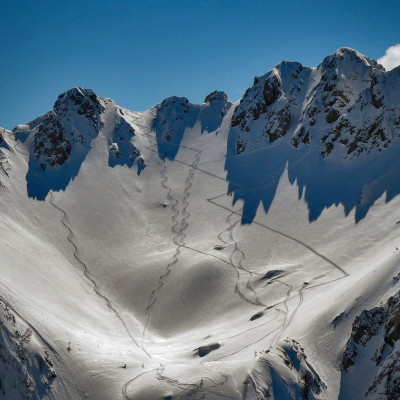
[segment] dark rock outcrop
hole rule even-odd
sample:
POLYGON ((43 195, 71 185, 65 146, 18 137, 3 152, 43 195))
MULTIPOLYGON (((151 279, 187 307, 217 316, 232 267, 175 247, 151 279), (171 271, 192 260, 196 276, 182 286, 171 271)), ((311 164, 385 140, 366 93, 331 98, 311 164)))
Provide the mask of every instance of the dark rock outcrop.
POLYGON ((366 383, 368 388, 363 394, 363 398, 368 399, 389 399, 393 400, 397 399, 400 391, 400 291, 394 296, 390 297, 384 305, 368 310, 363 311, 354 321, 351 335, 348 341, 343 355, 342 366, 344 374, 367 368, 371 371, 376 371, 372 375, 372 379, 366 383))
POLYGON ((71 144, 65 134, 65 130, 63 125, 57 114, 54 112, 50 112, 45 117, 43 121, 37 126, 33 144, 33 155, 35 160, 44 171, 47 165, 53 166, 62 166, 68 158, 71 152, 71 144))

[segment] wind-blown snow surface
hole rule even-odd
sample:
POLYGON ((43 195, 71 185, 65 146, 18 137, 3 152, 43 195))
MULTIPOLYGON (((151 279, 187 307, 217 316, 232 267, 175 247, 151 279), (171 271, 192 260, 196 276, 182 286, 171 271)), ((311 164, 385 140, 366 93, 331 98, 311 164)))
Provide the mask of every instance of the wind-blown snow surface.
POLYGON ((382 343, 380 336, 397 324, 394 301, 382 306, 398 289, 399 170, 397 153, 399 149, 399 70, 386 72, 377 63, 350 49, 340 49, 313 70, 287 61, 254 82, 239 103, 231 104, 223 92, 212 92, 202 105, 193 105, 185 98, 171 97, 145 113, 128 111, 86 89, 74 88, 60 96, 51 112, 11 131, 2 131, 0 143, 0 296, 0 392, 5 399, 35 398, 64 399, 348 399, 381 399, 378 389, 366 392, 371 381, 379 389, 388 375, 383 372, 395 353, 397 334, 388 342, 381 370, 362 355, 357 318, 361 322, 373 312, 361 313, 379 306, 381 314, 390 309, 394 317, 370 319, 376 325, 366 355, 382 343), (352 377, 368 376, 368 384, 352 377))

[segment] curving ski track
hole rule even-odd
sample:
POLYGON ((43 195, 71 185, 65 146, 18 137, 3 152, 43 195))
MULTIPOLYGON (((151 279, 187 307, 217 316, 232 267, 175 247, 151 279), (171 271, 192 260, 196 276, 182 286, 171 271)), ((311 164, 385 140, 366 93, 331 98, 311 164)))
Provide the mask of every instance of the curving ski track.
MULTIPOLYGON (((82 266, 85 277, 90 280, 97 295, 104 299, 109 307, 121 321, 132 340, 140 348, 150 357, 144 347, 144 340, 147 327, 150 320, 151 311, 157 300, 157 294, 162 288, 173 267, 177 263, 181 248, 185 248, 217 258, 233 267, 237 274, 237 281, 235 290, 241 298, 254 305, 265 306, 259 299, 255 290, 251 285, 252 275, 262 275, 248 270, 241 264, 245 258, 245 254, 239 247, 233 235, 234 228, 241 221, 232 222, 232 216, 235 214, 241 217, 240 213, 218 204, 214 201, 218 196, 207 201, 230 212, 225 221, 230 226, 218 235, 219 240, 227 245, 233 244, 233 250, 230 255, 229 262, 217 256, 188 247, 185 242, 187 236, 185 232, 188 226, 188 220, 190 216, 188 209, 193 177, 199 163, 201 151, 193 148, 181 146, 196 152, 187 177, 185 181, 184 195, 182 199, 182 211, 178 211, 179 201, 172 194, 172 190, 168 185, 167 169, 164 163, 160 171, 161 185, 167 192, 167 199, 172 202, 171 208, 172 212, 171 218, 173 238, 173 242, 177 246, 170 262, 166 267, 165 272, 159 278, 158 286, 151 293, 146 310, 146 321, 143 332, 141 347, 131 335, 124 321, 107 297, 100 293, 95 282, 89 275, 89 271, 86 265, 78 256, 78 250, 72 239, 72 232, 66 221, 67 217, 65 211, 54 204, 53 195, 50 191, 50 203, 63 214, 61 222, 68 231, 67 239, 74 248, 74 257, 82 266), (251 300, 240 290, 239 285, 240 278, 243 273, 249 275, 245 286, 256 300, 251 300), (230 242, 223 240, 222 236, 226 231, 229 235, 230 242), (183 216, 179 223, 179 215, 183 216)), ((191 396, 205 398, 207 392, 224 398, 235 399, 232 397, 210 390, 219 385, 223 391, 223 385, 228 379, 221 383, 214 382, 214 386, 204 387, 202 378, 200 383, 184 383, 164 375, 165 368, 162 364, 159 368, 143 372, 127 382, 122 389, 122 394, 125 399, 129 400, 127 393, 128 386, 142 376, 151 372, 157 371, 156 378, 180 389, 182 391, 172 398, 191 396)), ((303 301, 303 290, 313 287, 303 287, 298 290, 299 302, 289 317, 289 309, 287 303, 291 296, 292 286, 278 280, 276 281, 289 287, 286 297, 281 303, 285 308, 285 317, 281 326, 269 332, 261 338, 247 345, 233 353, 225 355, 217 360, 236 354, 248 347, 263 340, 267 337, 278 331, 272 342, 278 341, 283 332, 292 322, 303 301)), ((278 242, 280 236, 285 237, 303 246, 321 258, 340 271, 344 276, 337 279, 341 279, 349 275, 343 268, 305 243, 289 235, 263 224, 252 221, 256 224, 276 233, 278 242)), ((141 118, 143 130, 149 141, 148 151, 156 152, 154 138, 150 136, 150 130, 141 118)), ((28 153, 24 153, 15 147, 16 151, 29 157, 28 153)), ((157 158, 157 164, 161 166, 160 160, 157 158)), ((256 385, 257 399, 259 395, 256 385)), ((212 379, 204 376, 204 379, 212 379)), ((215 175, 217 179, 221 178, 215 175)))
MULTIPOLYGON (((240 219, 233 223, 232 224, 231 217, 234 215, 231 212, 225 220, 225 222, 229 224, 229 226, 226 231, 229 233, 229 238, 233 246, 233 250, 230 256, 230 261, 231 265, 235 268, 237 274, 236 291, 239 295, 241 294, 248 302, 254 305, 259 306, 266 306, 259 299, 257 293, 251 285, 251 280, 255 274, 245 268, 242 264, 242 262, 245 258, 244 252, 240 249, 236 240, 233 235, 234 227, 239 223, 240 219), (243 272, 249 275, 246 283, 246 287, 254 296, 256 300, 250 300, 240 291, 239 287, 240 275, 243 272), (239 260, 235 263, 234 261, 235 255, 239 260)), ((221 234, 217 236, 222 241, 221 234)))
MULTIPOLYGON (((173 234, 173 242, 176 246, 176 248, 171 261, 166 267, 164 273, 159 278, 157 287, 151 292, 145 312, 146 320, 142 335, 142 349, 144 346, 144 341, 146 332, 151 316, 151 311, 157 300, 157 295, 162 288, 166 279, 171 272, 173 266, 177 263, 181 247, 185 246, 185 242, 186 236, 185 231, 188 226, 188 220, 190 213, 186 210, 189 205, 190 190, 192 186, 192 182, 197 165, 200 159, 201 151, 195 149, 196 153, 185 181, 184 195, 182 201, 183 206, 181 214, 178 209, 179 202, 172 194, 172 190, 167 183, 168 181, 167 170, 165 162, 160 172, 162 178, 161 183, 162 188, 167 191, 167 199, 172 202, 171 210, 172 210, 171 220, 172 224, 171 231, 173 234), (182 214, 182 218, 179 223, 179 215, 182 214)), ((160 163, 159 158, 156 162, 160 163)))
POLYGON ((126 332, 136 346, 140 349, 145 352, 148 357, 151 358, 150 354, 146 350, 141 348, 134 337, 133 337, 128 328, 126 323, 119 313, 113 305, 107 296, 101 293, 96 282, 90 275, 89 270, 86 264, 78 255, 78 249, 76 245, 72 239, 73 234, 71 229, 66 222, 67 218, 67 215, 65 211, 54 203, 53 194, 51 190, 49 200, 50 204, 62 214, 61 222, 67 231, 68 232, 67 237, 68 242, 74 247, 73 256, 81 266, 83 270, 84 275, 91 283, 93 287, 94 292, 101 298, 105 301, 107 306, 116 316, 120 321, 124 328, 126 332))
MULTIPOLYGON (((345 277, 350 276, 342 267, 307 244, 296 238, 264 224, 262 224, 256 221, 251 222, 268 230, 278 234, 286 238, 295 242, 308 249, 308 250, 326 261, 336 269, 340 271, 345 277)), ((216 199, 223 196, 227 196, 225 192, 224 194, 216 196, 212 198, 207 199, 207 201, 234 214, 241 216, 239 212, 233 210, 228 207, 219 204, 214 201, 216 199)))

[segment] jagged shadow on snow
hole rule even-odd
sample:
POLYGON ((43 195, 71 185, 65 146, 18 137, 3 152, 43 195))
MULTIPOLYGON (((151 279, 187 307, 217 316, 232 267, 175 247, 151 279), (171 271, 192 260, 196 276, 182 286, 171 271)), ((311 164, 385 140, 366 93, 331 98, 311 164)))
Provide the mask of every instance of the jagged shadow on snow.
POLYGON ((38 138, 38 132, 33 138, 30 130, 19 130, 18 127, 14 129, 15 138, 18 142, 15 147, 16 151, 22 154, 25 158, 29 158, 28 165, 28 171, 26 175, 28 197, 43 201, 51 190, 56 191, 65 190, 68 185, 78 174, 82 164, 91 148, 90 141, 90 137, 85 137, 81 134, 69 132, 69 137, 65 135, 65 129, 60 136, 58 130, 55 135, 53 130, 52 132, 44 131, 46 141, 51 142, 50 149, 47 142, 42 147, 41 142, 38 138))
POLYGON ((156 134, 159 157, 165 159, 174 160, 178 152, 184 133, 187 128, 193 128, 196 123, 200 124, 201 135, 205 132, 214 132, 219 128, 225 115, 231 104, 224 93, 215 91, 208 96, 202 105, 192 105, 185 97, 172 97, 165 99, 162 103, 157 106, 157 113, 153 121, 152 128, 156 134))
POLYGON ((186 98, 172 97, 164 100, 161 104, 157 106, 157 112, 152 128, 156 134, 157 144, 159 156, 162 160, 166 159, 174 160, 178 152, 181 141, 186 128, 194 126, 197 120, 199 114, 200 108, 191 106, 186 98))
POLYGON ((125 165, 132 169, 136 161, 137 167, 137 175, 140 175, 141 172, 146 166, 143 159, 140 155, 140 151, 135 146, 132 142, 132 138, 135 136, 135 132, 131 125, 126 122, 124 118, 120 118, 119 122, 113 132, 112 143, 110 143, 108 165, 113 168, 118 165, 123 166, 125 165))
POLYGON ((79 154, 75 154, 74 160, 68 160, 62 167, 48 168, 44 171, 34 162, 33 157, 30 157, 29 164, 29 168, 26 176, 28 196, 41 201, 46 199, 47 194, 51 191, 56 191, 65 190, 69 184, 78 174, 82 164, 86 157, 89 149, 86 149, 79 154))
POLYGON ((50 190, 65 190, 68 185, 77 175, 91 147, 93 141, 98 135, 101 123, 100 116, 104 110, 103 104, 92 90, 80 88, 73 88, 59 95, 54 105, 53 110, 24 125, 17 125, 13 130, 16 139, 23 143, 24 150, 18 150, 18 143, 14 148, 29 159, 29 168, 26 176, 28 196, 43 201, 50 190))
POLYGON ((326 158, 321 157, 319 150, 308 146, 296 149, 286 141, 245 151, 238 155, 232 146, 237 144, 234 135, 230 135, 228 142, 228 153, 225 167, 229 184, 228 193, 234 193, 233 203, 240 199, 244 201, 242 224, 250 224, 254 219, 258 206, 262 203, 264 210, 268 212, 277 190, 279 180, 287 167, 290 182, 298 186, 299 198, 304 197, 309 209, 309 218, 310 222, 317 220, 324 209, 334 205, 343 204, 346 217, 355 207, 355 221, 358 222, 366 216, 371 206, 386 192, 386 201, 388 202, 400 193, 400 160, 398 156, 400 149, 400 144, 393 142, 389 148, 381 152, 376 151, 351 159, 344 159, 342 154, 333 154, 326 158))
POLYGON ((198 118, 200 122, 201 126, 201 133, 208 132, 212 132, 216 131, 221 127, 222 121, 228 110, 232 104, 228 100, 225 93, 216 91, 207 96, 204 104, 200 106, 201 108, 198 118), (207 98, 211 96, 212 101, 207 101, 207 98))
POLYGON ((200 124, 200 131, 202 135, 205 132, 215 132, 220 126, 223 118, 223 114, 215 116, 211 113, 205 112, 204 108, 200 108, 199 106, 192 106, 190 112, 184 119, 173 121, 173 127, 170 121, 169 127, 165 128, 154 122, 153 129, 156 133, 156 134, 159 157, 164 160, 166 158, 170 160, 174 160, 179 150, 184 133, 187 128, 193 128, 197 122, 200 124))

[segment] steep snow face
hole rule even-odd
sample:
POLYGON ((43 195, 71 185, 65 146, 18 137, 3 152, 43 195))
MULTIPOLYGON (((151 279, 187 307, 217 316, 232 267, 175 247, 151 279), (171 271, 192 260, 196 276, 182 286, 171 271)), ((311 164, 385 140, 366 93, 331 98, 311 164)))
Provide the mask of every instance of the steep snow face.
POLYGON ((73 88, 60 96, 51 112, 27 124, 0 133, 0 321, 0 357, 10 360, 0 377, 6 398, 81 399, 223 399, 349 399, 354 392, 375 400, 386 390, 395 393, 397 385, 396 358, 398 343, 399 238, 400 168, 397 126, 399 69, 386 73, 375 62, 350 49, 340 49, 312 70, 295 62, 281 62, 272 71, 256 79, 241 101, 232 105, 222 91, 211 92, 201 104, 191 104, 187 98, 171 97, 145 112, 129 111, 87 89, 73 88), (355 140, 357 148, 349 152, 355 140), (365 128, 377 123, 372 131, 365 128))

